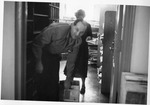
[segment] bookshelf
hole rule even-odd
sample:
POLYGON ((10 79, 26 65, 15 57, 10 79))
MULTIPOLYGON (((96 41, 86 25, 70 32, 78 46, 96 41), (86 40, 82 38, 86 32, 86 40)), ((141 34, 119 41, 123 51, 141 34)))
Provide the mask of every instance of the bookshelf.
POLYGON ((26 99, 29 100, 35 100, 37 99, 35 86, 34 83, 34 79, 33 79, 35 71, 34 70, 34 65, 32 49, 32 42, 33 40, 42 30, 43 29, 50 24, 54 22, 59 22, 59 3, 52 2, 26 2, 27 12, 27 36, 26 43, 27 41, 26 57, 27 57, 26 60, 26 99))

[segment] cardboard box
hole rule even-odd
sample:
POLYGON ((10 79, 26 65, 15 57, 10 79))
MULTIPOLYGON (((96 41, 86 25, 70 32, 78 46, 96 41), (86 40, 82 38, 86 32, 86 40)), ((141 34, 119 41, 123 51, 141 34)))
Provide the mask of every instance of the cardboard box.
POLYGON ((121 86, 120 95, 119 99, 119 103, 134 104, 146 104, 147 102, 147 75, 143 74, 132 73, 128 72, 124 72, 122 73, 121 86))
POLYGON ((80 88, 80 86, 79 81, 73 81, 70 89, 64 89, 64 81, 60 81, 60 82, 59 97, 60 101, 71 102, 79 102, 80 88))

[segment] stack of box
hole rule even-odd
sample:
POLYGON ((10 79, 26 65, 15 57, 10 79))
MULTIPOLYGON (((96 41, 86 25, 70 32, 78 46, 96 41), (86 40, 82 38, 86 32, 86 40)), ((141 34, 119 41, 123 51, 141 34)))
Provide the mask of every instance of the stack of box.
POLYGON ((132 73, 128 72, 123 72, 122 75, 121 86, 119 103, 134 104, 146 104, 147 100, 147 75, 143 74, 132 73))
POLYGON ((71 85, 71 88, 67 89, 64 89, 64 81, 60 81, 60 82, 59 97, 60 101, 71 102, 79 102, 79 96, 80 92, 79 94, 80 90, 80 86, 79 81, 73 81, 71 85))

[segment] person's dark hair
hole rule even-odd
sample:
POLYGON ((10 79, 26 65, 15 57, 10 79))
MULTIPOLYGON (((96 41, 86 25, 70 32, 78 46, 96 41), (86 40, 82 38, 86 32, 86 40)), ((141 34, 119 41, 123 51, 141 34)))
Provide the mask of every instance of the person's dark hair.
POLYGON ((87 24, 82 18, 80 19, 75 20, 73 24, 75 25, 79 22, 83 22, 82 23, 87 29, 87 24))
POLYGON ((74 21, 74 25, 75 25, 79 22, 83 22, 83 19, 78 19, 74 21))
POLYGON ((85 16, 85 11, 81 9, 79 10, 75 13, 76 18, 82 18, 80 17, 84 18, 85 16))

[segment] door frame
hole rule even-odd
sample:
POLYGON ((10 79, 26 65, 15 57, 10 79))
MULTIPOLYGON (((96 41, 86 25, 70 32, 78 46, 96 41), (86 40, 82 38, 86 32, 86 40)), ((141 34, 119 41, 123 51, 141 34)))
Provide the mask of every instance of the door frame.
POLYGON ((27 17, 26 19, 26 7, 25 2, 15 2, 15 100, 21 100, 25 99, 26 95, 25 97, 26 89, 25 91, 26 84, 25 86, 26 82, 26 25, 27 27, 26 21, 27 17))
POLYGON ((111 72, 113 64, 112 61, 113 63, 113 56, 114 50, 113 52, 114 46, 114 42, 115 30, 116 18, 115 20, 116 16, 116 10, 114 11, 113 9, 112 11, 108 10, 109 11, 105 11, 105 19, 104 24, 105 24, 104 28, 104 32, 103 47, 103 55, 102 70, 102 78, 101 89, 101 93, 106 95, 108 96, 110 95, 111 79, 111 72), (110 20, 112 21, 109 21, 110 20))
POLYGON ((115 41, 114 46, 114 55, 113 64, 114 62, 111 72, 111 81, 110 92, 110 96, 109 101, 110 103, 114 103, 116 102, 117 94, 116 95, 118 88, 117 90, 118 81, 117 81, 119 77, 118 75, 120 71, 119 68, 120 55, 121 45, 121 35, 122 29, 123 9, 123 5, 118 5, 116 15, 116 24, 115 28, 114 43, 115 41))
POLYGON ((120 6, 119 13, 120 14, 119 19, 121 19, 119 22, 116 34, 118 37, 118 39, 116 40, 115 41, 116 46, 115 47, 114 54, 114 58, 117 59, 117 63, 114 59, 114 63, 115 67, 112 70, 111 81, 112 79, 111 86, 110 94, 110 98, 109 102, 112 103, 114 103, 119 102, 120 92, 121 78, 122 72, 130 72, 131 58, 132 50, 133 36, 135 17, 136 10, 136 6, 128 6, 122 5, 124 6, 120 6), (115 54, 115 53, 119 51, 120 52, 119 55, 115 54), (119 39, 121 41, 116 41, 118 40, 119 39), (119 48, 118 45, 118 44, 120 44, 119 48), (118 57, 120 58, 117 58, 118 57), (117 48, 117 50, 116 49, 117 48))
POLYGON ((122 72, 130 72, 131 63, 132 49, 133 40, 133 36, 135 21, 136 10, 136 6, 131 5, 131 6, 129 5, 125 5, 127 6, 124 6, 123 27, 121 38, 122 45, 121 46, 121 53, 120 64, 119 69, 120 69, 118 82, 118 92, 117 90, 118 95, 117 102, 119 102, 120 95, 121 85, 122 72))

